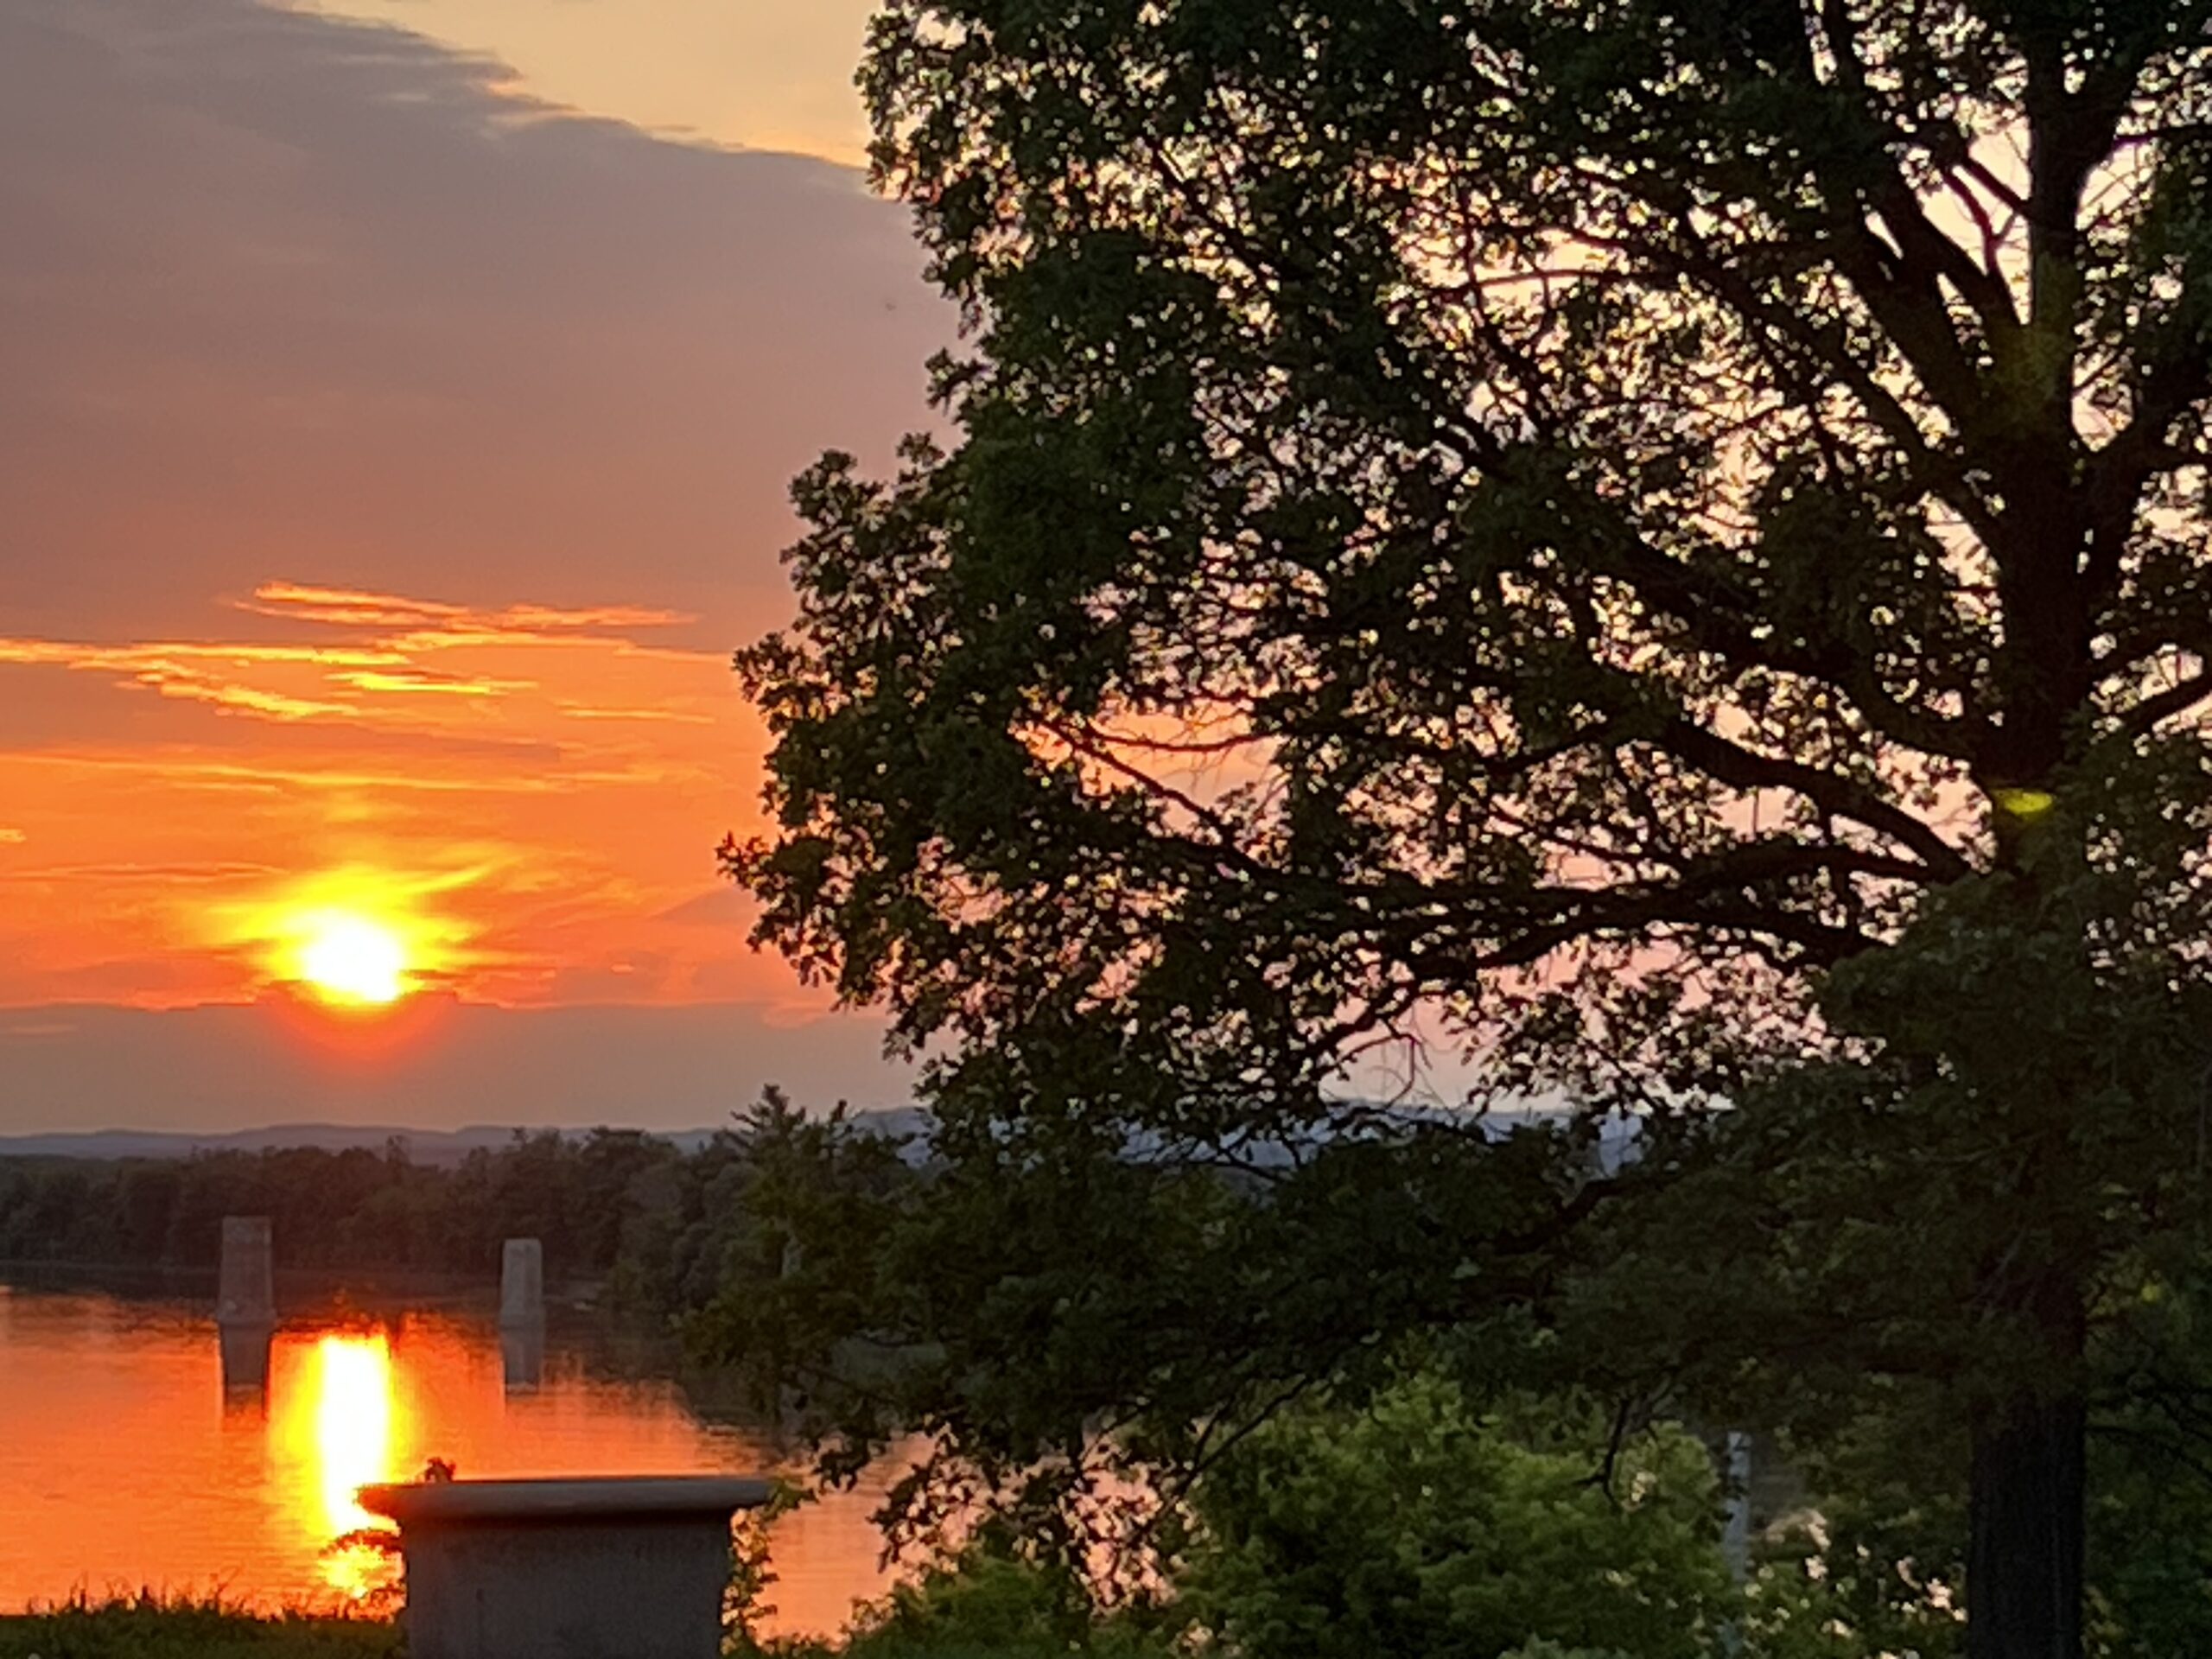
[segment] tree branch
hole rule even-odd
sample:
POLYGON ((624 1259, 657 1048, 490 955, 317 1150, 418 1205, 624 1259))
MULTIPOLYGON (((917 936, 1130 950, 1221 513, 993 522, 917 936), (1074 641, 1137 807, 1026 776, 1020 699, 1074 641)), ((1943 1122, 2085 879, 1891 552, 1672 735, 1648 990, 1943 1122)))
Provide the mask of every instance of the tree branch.
POLYGON ((1667 723, 1656 740, 1662 748, 1719 781, 1746 791, 1772 788, 1796 793, 1830 815, 1848 818, 1913 850, 1923 861, 1925 877, 1946 882, 1972 874, 1972 866, 1929 824, 1853 780, 1796 760, 1758 753, 1679 716, 1667 723))
POLYGON ((2212 667, 2202 667, 2181 681, 2147 697, 2126 710, 2120 718, 2117 729, 2130 737, 2145 735, 2167 719, 2185 712, 2212 696, 2212 667))

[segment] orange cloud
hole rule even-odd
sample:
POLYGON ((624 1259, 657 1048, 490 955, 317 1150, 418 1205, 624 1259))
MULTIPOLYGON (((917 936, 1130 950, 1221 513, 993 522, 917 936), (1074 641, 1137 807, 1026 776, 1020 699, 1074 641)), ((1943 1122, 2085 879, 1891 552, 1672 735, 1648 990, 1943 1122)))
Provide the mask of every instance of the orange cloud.
POLYGON ((300 979, 302 942, 334 915, 385 928, 406 947, 408 982, 483 1001, 533 1006, 587 994, 596 1001, 787 1001, 788 975, 745 950, 740 925, 702 926, 683 905, 715 886, 712 849, 721 830, 752 816, 742 764, 762 741, 718 653, 647 644, 639 635, 685 621, 677 612, 634 605, 467 607, 433 598, 271 582, 241 607, 288 637, 99 644, 18 638, 0 642, 0 663, 25 676, 35 706, 71 709, 74 741, 0 751, 0 793, 11 802, 0 868, 15 900, 0 921, 0 1005, 86 994, 150 1006, 251 999, 300 979), (168 710, 149 723, 139 696, 149 689, 168 710), (32 848, 69 848, 66 860, 26 858, 32 848))
POLYGON ((355 671, 334 677, 338 682, 368 692, 421 693, 470 696, 494 696, 505 692, 533 689, 534 682, 520 680, 500 681, 442 675, 415 670, 396 672, 355 671))
POLYGON ((696 620, 696 616, 662 608, 614 605, 577 609, 524 604, 488 612, 459 605, 418 600, 398 595, 279 582, 257 586, 251 600, 237 601, 237 608, 258 614, 365 628, 394 627, 499 639, 537 632, 668 626, 696 620))

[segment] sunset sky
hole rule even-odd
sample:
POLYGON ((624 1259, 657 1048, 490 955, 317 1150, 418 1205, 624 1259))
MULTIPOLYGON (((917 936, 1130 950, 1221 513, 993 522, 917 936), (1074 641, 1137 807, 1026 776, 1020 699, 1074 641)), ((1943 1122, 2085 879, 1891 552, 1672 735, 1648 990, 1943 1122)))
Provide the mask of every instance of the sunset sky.
POLYGON ((374 0, 313 8, 229 0, 0 0, 0 1132, 118 1126, 210 1129, 285 1121, 710 1124, 777 1080, 804 1100, 902 1098, 868 1020, 838 1016, 745 942, 746 907, 715 874, 715 843, 755 817, 763 738, 729 675, 728 652, 785 616, 788 478, 830 445, 880 463, 901 432, 924 423, 924 360, 952 334, 899 209, 866 193, 853 74, 867 0, 374 0))

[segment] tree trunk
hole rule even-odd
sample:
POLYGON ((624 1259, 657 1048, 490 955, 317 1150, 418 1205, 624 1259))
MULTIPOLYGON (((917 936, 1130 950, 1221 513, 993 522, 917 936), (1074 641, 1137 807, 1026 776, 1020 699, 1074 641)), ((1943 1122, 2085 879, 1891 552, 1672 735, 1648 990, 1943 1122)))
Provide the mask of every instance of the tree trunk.
POLYGON ((1975 1425, 1972 1450, 1967 1578, 1967 1659, 2082 1659, 2086 1521, 2086 1413, 2077 1371, 2082 1335, 2078 1314, 2043 1322, 2056 1351, 2054 1381, 2063 1383, 2054 1393, 2021 1393, 1975 1425))

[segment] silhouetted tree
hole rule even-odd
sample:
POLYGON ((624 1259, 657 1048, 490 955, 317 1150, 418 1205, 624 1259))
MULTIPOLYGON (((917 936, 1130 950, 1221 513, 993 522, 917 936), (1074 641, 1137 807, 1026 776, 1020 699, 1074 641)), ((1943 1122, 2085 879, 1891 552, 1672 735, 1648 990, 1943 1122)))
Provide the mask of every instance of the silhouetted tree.
MULTIPOLYGON (((1529 1286, 1497 1262, 1541 1249, 1617 1193, 1719 1181, 1760 1226, 1707 1225, 1701 1277, 1643 1264, 1697 1305, 1732 1275, 1796 1318, 1849 1289, 1819 1359, 1770 1344, 1766 1373, 1925 1382, 1968 1447, 1974 1655, 2068 1659, 2080 1651, 2085 1427, 2097 1346, 2171 1228, 2195 1224, 2208 766, 2191 713, 2212 690, 2203 417, 2212 389, 2212 10, 2201 0, 1410 0, 1333 7, 1255 0, 900 0, 877 20, 866 72, 880 179, 910 203, 970 334, 938 376, 955 444, 912 441, 886 483, 832 454, 798 484, 799 620, 737 659, 772 728, 773 832, 726 855, 765 906, 759 935, 937 1054, 930 1085, 950 1158, 1082 1195, 1113 1160, 1216 1161, 1344 1122, 1347 1057, 1421 1035, 1479 1055, 1493 1087, 1641 1113, 1649 1153, 1635 1177, 1587 1182, 1545 1163, 1539 1205, 1463 1213, 1419 1179, 1437 1133, 1372 1137, 1454 1294, 1408 1273, 1402 1238, 1314 1267, 1370 1292, 1346 1332, 1286 1325, 1268 1351, 1293 1377, 1395 1329, 1465 1320, 1529 1286)), ((1085 1398, 1160 1403, 1143 1332, 1085 1398)), ((945 1382, 976 1434, 1020 1416, 1014 1395, 945 1382)), ((1215 1366, 1216 1404, 1264 1381, 1241 1362, 1215 1366)), ((1735 1351, 1720 1327, 1678 1338, 1691 1357, 1735 1351)))

